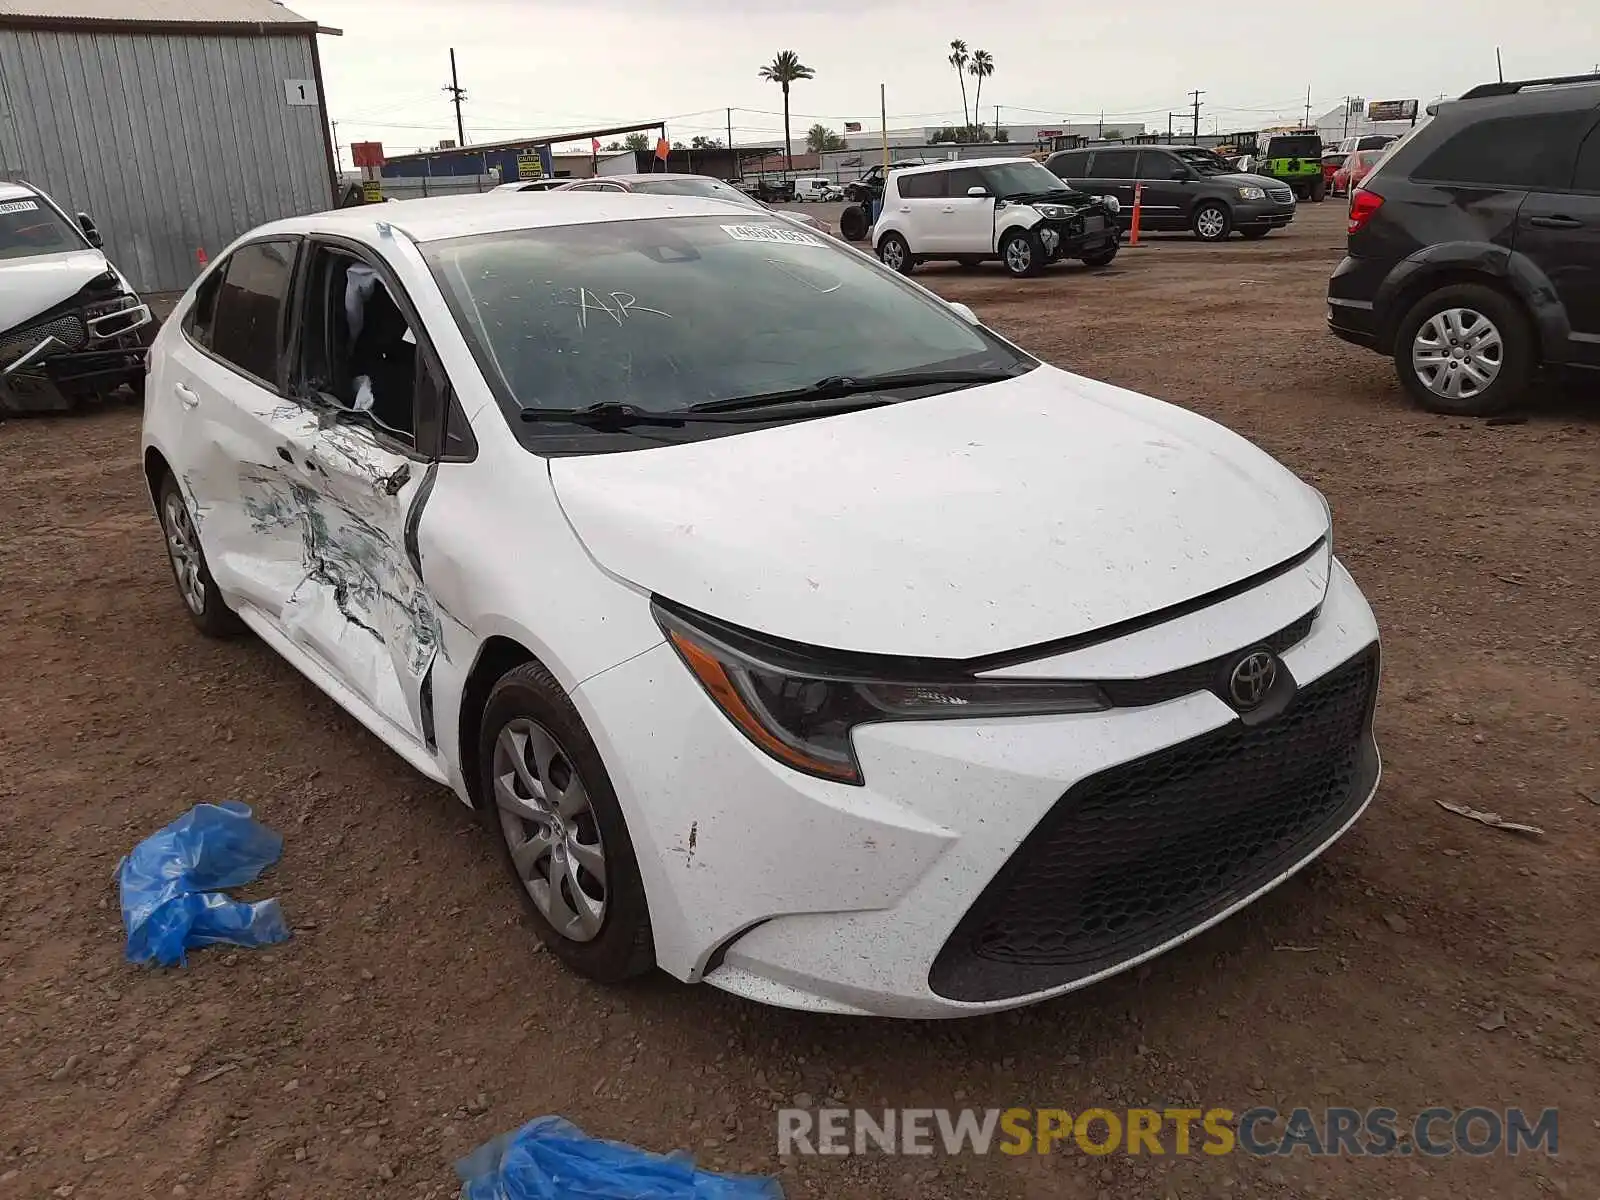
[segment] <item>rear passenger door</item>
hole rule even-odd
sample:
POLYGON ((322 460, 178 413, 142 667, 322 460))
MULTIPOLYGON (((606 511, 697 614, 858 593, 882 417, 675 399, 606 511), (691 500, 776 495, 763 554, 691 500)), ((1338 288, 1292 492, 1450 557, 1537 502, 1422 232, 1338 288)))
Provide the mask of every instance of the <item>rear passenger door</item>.
POLYGON ((1197 191, 1194 176, 1175 155, 1165 151, 1146 149, 1140 152, 1137 171, 1141 187, 1141 224, 1148 229, 1180 229, 1187 227, 1189 210, 1197 191), (1180 173, 1185 176, 1181 181, 1173 177, 1180 173))
POLYGON ((895 206, 912 253, 917 255, 941 251, 949 246, 951 238, 947 188, 948 171, 902 172, 894 173, 895 191, 899 192, 895 206))
POLYGON ((1094 150, 1089 169, 1096 184, 1095 193, 1115 196, 1124 209, 1131 210, 1134 198, 1134 188, 1137 177, 1138 148, 1129 147, 1094 150))
POLYGON ((1515 241, 1516 251, 1529 257, 1548 276, 1566 313, 1571 330, 1563 360, 1575 364, 1600 368, 1600 124, 1589 129, 1577 154, 1569 189, 1530 192, 1519 211, 1515 241))

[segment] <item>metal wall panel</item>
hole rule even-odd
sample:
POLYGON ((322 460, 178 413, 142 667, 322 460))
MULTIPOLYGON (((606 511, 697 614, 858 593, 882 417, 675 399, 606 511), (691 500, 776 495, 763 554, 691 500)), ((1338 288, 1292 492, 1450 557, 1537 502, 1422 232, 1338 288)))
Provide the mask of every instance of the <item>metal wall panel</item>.
POLYGON ((214 256, 239 234, 268 221, 330 207, 333 195, 320 107, 288 105, 284 80, 315 78, 310 35, 222 36, 67 32, 0 28, 0 175, 40 185, 68 210, 91 212, 105 237, 107 253, 141 291, 174 291, 186 288, 198 272, 198 250, 214 256))

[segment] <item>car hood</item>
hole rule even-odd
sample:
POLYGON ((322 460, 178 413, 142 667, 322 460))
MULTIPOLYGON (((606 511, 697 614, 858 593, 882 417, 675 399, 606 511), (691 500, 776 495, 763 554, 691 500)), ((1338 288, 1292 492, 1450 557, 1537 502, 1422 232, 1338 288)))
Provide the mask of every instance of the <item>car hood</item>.
POLYGON ((73 296, 91 280, 107 271, 109 262, 101 251, 85 249, 54 254, 30 256, 25 258, 0 260, 0 331, 9 330, 37 314, 73 296))
POLYGON ((1219 182, 1227 185, 1238 186, 1253 186, 1262 188, 1282 186, 1281 181, 1257 174, 1244 172, 1204 176, 1207 182, 1219 182))
POLYGON ((550 460, 551 481, 575 532, 601 567, 640 587, 736 625, 819 647, 884 654, 971 658, 1087 633, 1225 588, 1304 552, 1328 531, 1319 494, 1249 442, 1202 417, 1138 394, 1042 366, 1016 379, 872 409, 670 447, 550 460))

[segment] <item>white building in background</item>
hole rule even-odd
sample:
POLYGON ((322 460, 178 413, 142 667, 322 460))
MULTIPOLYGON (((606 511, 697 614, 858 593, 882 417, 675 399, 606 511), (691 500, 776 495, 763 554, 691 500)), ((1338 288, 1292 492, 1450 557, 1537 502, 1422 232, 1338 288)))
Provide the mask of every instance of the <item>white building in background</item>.
MULTIPOLYGON (((1345 137, 1371 134, 1401 136, 1411 128, 1412 121, 1393 121, 1373 122, 1366 117, 1367 103, 1364 99, 1357 98, 1352 100, 1349 110, 1342 104, 1337 106, 1316 120, 1316 125, 1324 145, 1335 146, 1345 137)), ((1427 119, 1419 102, 1419 121, 1427 119)))

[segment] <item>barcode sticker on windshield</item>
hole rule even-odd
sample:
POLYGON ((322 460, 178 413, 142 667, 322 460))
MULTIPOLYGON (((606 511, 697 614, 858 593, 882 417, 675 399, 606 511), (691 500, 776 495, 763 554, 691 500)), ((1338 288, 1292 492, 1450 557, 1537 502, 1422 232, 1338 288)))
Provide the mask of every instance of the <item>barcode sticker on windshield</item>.
POLYGON ((800 245, 821 246, 822 242, 812 235, 796 230, 787 229, 772 225, 724 225, 720 227, 732 238, 739 241, 800 245))
POLYGON ((20 200, 0 203, 0 215, 21 212, 37 211, 39 206, 36 200, 20 200))

